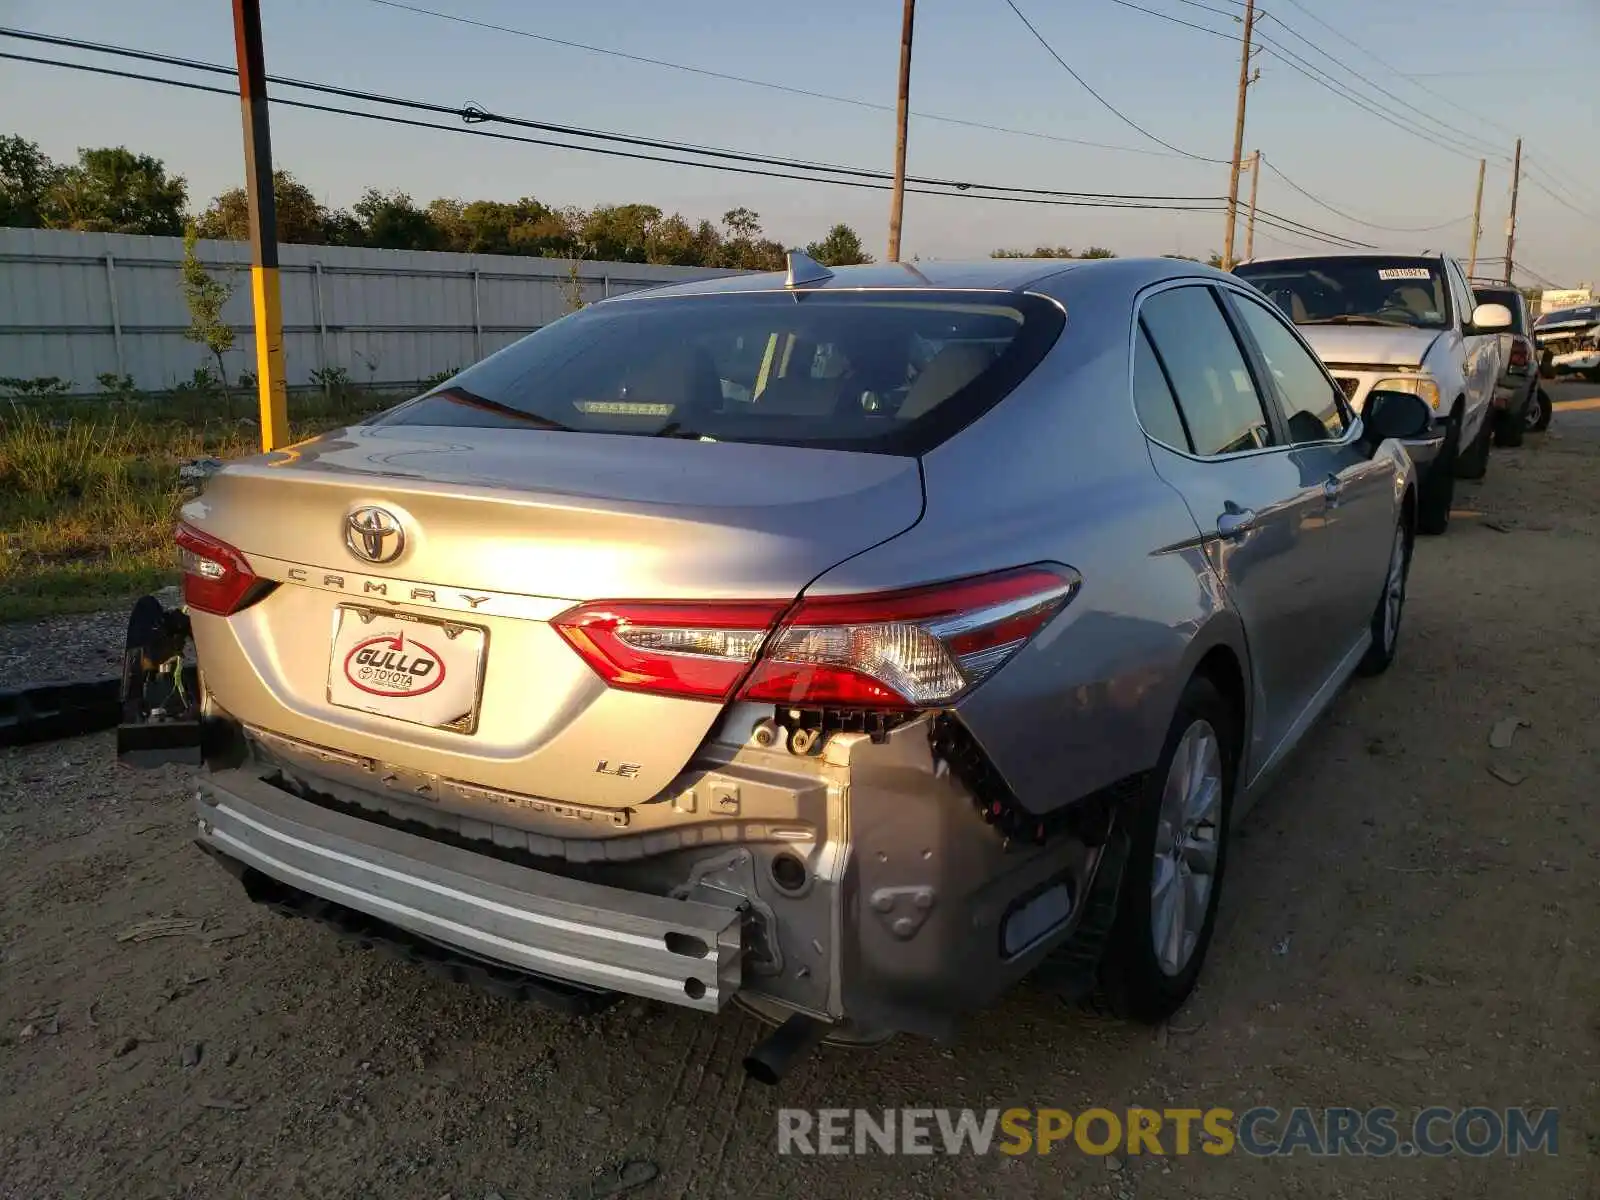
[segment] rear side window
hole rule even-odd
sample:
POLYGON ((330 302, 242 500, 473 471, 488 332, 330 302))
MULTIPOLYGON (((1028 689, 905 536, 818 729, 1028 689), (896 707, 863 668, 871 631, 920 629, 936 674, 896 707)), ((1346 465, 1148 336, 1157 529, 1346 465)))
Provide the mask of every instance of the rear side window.
POLYGON ((1149 436, 1166 445, 1177 449, 1192 450, 1177 404, 1162 367, 1141 323, 1136 337, 1133 382, 1136 412, 1144 429, 1149 436))
POLYGON ((1141 318, 1175 392, 1196 454, 1210 456, 1240 452, 1270 445, 1274 439, 1242 351, 1208 286, 1177 287, 1150 297, 1141 308, 1141 318))
POLYGON ((801 445, 907 454, 923 454, 986 412, 1034 370, 1065 324, 1060 307, 1041 297, 1009 292, 883 291, 733 293, 695 297, 638 298, 593 306, 536 332, 451 379, 446 385, 379 418, 380 423, 534 429, 801 445))

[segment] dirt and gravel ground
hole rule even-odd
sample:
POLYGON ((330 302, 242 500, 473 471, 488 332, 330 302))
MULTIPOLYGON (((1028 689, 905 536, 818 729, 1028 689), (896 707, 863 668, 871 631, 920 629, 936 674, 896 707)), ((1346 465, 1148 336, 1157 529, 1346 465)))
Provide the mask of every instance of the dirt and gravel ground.
MULTIPOLYGON (((764 1196, 1469 1197, 1600 1197, 1600 811, 1595 784, 1600 735, 1600 413, 1567 412, 1524 450, 1496 452, 1485 484, 1462 486, 1452 532, 1419 547, 1400 661, 1390 674, 1347 691, 1240 834, 1207 975, 1193 1001, 1165 1032, 1094 1021, 1039 995, 1020 994, 976 1020, 948 1047, 904 1039, 874 1053, 824 1050, 775 1093, 744 1082, 738 1063, 759 1027, 734 1012, 716 1020, 636 1003, 578 1023, 457 988, 248 905, 235 883, 192 848, 183 774, 113 771, 109 735, 0 753, 0 1197, 562 1197, 604 1165, 635 1155, 655 1160, 661 1173, 638 1197, 764 1196), (1478 1105, 1560 1107, 1559 1155, 1516 1159, 1090 1158, 1062 1149, 1047 1157, 782 1159, 775 1154, 776 1107, 1107 1106, 1393 1105, 1478 1105), (1513 715, 1531 722, 1505 751, 1488 746, 1490 727, 1513 715), (151 918, 180 918, 171 935, 142 941, 118 937, 151 918)), ((0 629, 0 663, 10 679, 97 663, 118 634, 115 621, 0 629)))

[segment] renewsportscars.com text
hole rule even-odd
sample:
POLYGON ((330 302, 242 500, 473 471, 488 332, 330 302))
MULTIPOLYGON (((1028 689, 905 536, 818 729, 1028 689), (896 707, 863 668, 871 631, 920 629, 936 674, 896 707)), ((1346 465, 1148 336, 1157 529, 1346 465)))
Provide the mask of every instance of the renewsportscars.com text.
POLYGON ((1559 1150, 1559 1110, 1541 1109, 1435 1106, 1404 1116, 1395 1108, 1252 1108, 1239 1112, 1226 1108, 1091 1108, 1076 1112, 1057 1108, 959 1109, 943 1108, 778 1110, 778 1153, 786 1155, 952 1155, 1081 1153, 1087 1155, 1223 1155, 1339 1157, 1422 1157, 1557 1154, 1559 1150))

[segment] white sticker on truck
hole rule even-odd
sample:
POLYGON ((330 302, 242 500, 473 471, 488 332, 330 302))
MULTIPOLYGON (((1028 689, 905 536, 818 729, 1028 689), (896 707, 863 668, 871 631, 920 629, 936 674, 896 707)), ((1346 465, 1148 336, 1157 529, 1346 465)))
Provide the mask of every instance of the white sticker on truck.
POLYGON ((1396 280, 1427 280, 1431 278, 1431 271, 1426 268, 1390 268, 1378 270, 1378 278, 1385 281, 1396 280))

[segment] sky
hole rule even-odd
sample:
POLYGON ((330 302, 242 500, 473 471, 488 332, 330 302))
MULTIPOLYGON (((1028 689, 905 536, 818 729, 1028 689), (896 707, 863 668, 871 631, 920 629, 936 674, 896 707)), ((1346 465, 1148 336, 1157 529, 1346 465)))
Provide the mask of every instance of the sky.
MULTIPOLYGON (((1245 144, 1315 198, 1299 194, 1269 169, 1260 180, 1261 209, 1390 250, 1446 249, 1466 258, 1479 156, 1487 156, 1480 258, 1504 257, 1514 140, 1525 138, 1515 259, 1559 287, 1600 281, 1599 0, 1265 0, 1258 32, 1377 104, 1404 113, 1433 136, 1398 128, 1307 78, 1266 44, 1250 94, 1245 144)), ((880 169, 892 167, 900 0, 600 0, 558 4, 508 0, 412 0, 425 8, 558 38, 867 102, 867 106, 793 94, 575 49, 362 0, 260 0, 269 73, 597 129, 880 169)), ((1105 99, 1158 140, 1216 163, 1177 156, 1107 111, 1054 60, 1003 0, 919 0, 914 40, 908 168, 912 174, 1040 188, 1214 196, 1226 195, 1239 67, 1238 0, 1137 0, 1139 6, 1232 35, 1216 37, 1108 0, 1016 0, 1047 41, 1105 99), (1026 132, 976 129, 932 118, 949 117, 1026 132)), ((277 107, 272 114, 273 157, 330 205, 347 206, 371 185, 426 200, 536 197, 550 205, 644 202, 697 219, 747 205, 784 245, 804 244, 843 220, 881 257, 888 227, 888 194, 601 157, 277 107)), ((243 180, 239 107, 231 99, 0 59, 0 129, 38 141, 52 157, 71 160, 79 146, 121 145, 158 156, 188 181, 193 207, 243 180)), ((1080 209, 913 195, 906 200, 903 257, 970 258, 1000 247, 1104 245, 1123 255, 1221 250, 1223 214, 1080 209)), ((231 6, 220 0, 0 0, 0 24, 232 65, 231 6)), ((0 49, 140 69, 137 65, 0 38, 0 49)), ((1306 245, 1257 226, 1256 256, 1302 252, 1306 245)))

